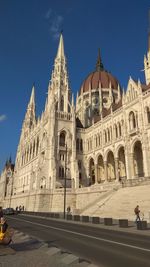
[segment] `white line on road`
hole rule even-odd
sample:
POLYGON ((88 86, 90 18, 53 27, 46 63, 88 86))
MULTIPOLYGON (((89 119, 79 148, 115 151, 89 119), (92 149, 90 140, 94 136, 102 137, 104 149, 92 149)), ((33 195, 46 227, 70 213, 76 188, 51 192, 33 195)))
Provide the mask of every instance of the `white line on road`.
POLYGON ((148 249, 136 246, 123 243, 110 240, 97 237, 93 236, 80 233, 64 229, 56 227, 51 226, 38 223, 29 221, 27 220, 15 218, 13 218, 13 219, 26 222, 31 224, 41 226, 46 228, 50 228, 56 230, 73 234, 80 236, 86 237, 97 240, 109 243, 123 246, 135 249, 144 251, 149 252, 150 252, 150 249, 148 249))

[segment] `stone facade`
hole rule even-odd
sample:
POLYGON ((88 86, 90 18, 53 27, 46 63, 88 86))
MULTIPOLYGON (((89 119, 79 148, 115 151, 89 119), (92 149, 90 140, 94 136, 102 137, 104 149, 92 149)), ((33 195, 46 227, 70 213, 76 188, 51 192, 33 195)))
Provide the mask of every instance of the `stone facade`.
POLYGON ((99 52, 95 71, 89 74, 83 83, 77 96, 76 105, 70 88, 65 55, 63 37, 61 33, 57 54, 54 63, 54 67, 48 87, 48 94, 46 99, 45 108, 40 117, 36 118, 35 107, 35 89, 33 85, 30 99, 22 126, 22 130, 16 156, 15 167, 9 161, 0 176, 0 203, 5 207, 15 207, 20 205, 24 206, 26 210, 45 211, 63 211, 64 187, 67 187, 67 205, 71 205, 76 212, 80 207, 84 208, 83 202, 87 199, 87 204, 95 201, 100 192, 104 193, 109 190, 122 184, 126 185, 131 180, 147 179, 150 175, 150 65, 150 41, 147 54, 144 58, 144 70, 146 83, 142 84, 139 79, 137 82, 130 77, 126 91, 121 88, 118 80, 105 70, 99 52))

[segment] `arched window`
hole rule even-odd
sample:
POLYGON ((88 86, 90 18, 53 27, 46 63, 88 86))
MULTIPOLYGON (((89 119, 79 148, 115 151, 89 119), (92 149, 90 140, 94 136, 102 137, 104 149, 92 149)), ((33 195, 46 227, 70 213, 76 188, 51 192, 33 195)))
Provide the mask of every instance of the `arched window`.
POLYGON ((121 131, 121 124, 119 122, 119 134, 120 138, 122 134, 121 131))
POLYGON ((107 129, 108 137, 108 142, 110 142, 110 133, 109 129, 107 129))
POLYGON ((129 118, 130 130, 132 130, 136 128, 136 122, 135 115, 133 111, 131 111, 129 115, 129 118))
POLYGON ((61 167, 59 167, 59 178, 61 178, 61 167))
POLYGON ((39 148, 39 137, 37 137, 36 152, 36 156, 37 155, 39 151, 38 152, 39 148))
POLYGON ((65 141, 66 133, 64 132, 63 131, 60 135, 59 145, 61 146, 65 146, 65 141))
POLYGON ((61 174, 62 178, 64 178, 64 168, 62 167, 61 171, 62 169, 62 174, 61 172, 62 176, 61 174))
POLYGON ((61 97, 60 110, 63 111, 64 111, 64 97, 63 96, 61 97))
POLYGON ((118 131, 116 123, 115 125, 115 135, 117 139, 118 137, 118 131))
POLYGON ((107 134, 105 130, 104 131, 104 138, 106 144, 107 142, 107 134))
POLYGON ((147 120, 149 124, 150 122, 150 110, 148 106, 147 108, 147 120))
POLYGON ((95 147, 97 147, 97 134, 95 137, 95 147))
POLYGON ((83 151, 83 142, 81 138, 80 143, 80 150, 83 151))
POLYGON ((76 148, 78 152, 79 150, 79 139, 77 139, 76 142, 76 148))

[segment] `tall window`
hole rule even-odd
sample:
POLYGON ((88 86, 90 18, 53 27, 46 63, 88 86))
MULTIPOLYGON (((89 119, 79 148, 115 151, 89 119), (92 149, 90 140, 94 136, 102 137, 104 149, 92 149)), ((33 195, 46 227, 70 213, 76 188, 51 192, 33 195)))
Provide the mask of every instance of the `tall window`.
POLYGON ((147 120, 149 124, 150 122, 150 110, 148 106, 147 108, 147 120))
POLYGON ((132 130, 136 128, 136 122, 135 115, 133 111, 131 111, 129 115, 129 118, 130 130, 132 130))
POLYGON ((76 142, 76 148, 78 152, 79 150, 79 139, 77 139, 76 142))
POLYGON ((61 146, 65 146, 65 141, 66 133, 64 132, 63 131, 60 135, 59 145, 61 146))
POLYGON ((63 111, 64 111, 64 97, 63 96, 61 97, 60 110, 63 111))

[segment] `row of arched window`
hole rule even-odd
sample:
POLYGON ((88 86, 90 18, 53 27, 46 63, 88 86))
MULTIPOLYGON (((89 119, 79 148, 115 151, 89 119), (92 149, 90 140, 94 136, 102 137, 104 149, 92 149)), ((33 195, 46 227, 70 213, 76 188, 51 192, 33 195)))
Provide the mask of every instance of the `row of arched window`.
POLYGON ((30 161, 32 159, 38 155, 39 151, 39 137, 37 137, 36 140, 32 141, 34 142, 29 145, 28 146, 25 150, 26 151, 22 152, 21 160, 19 161, 18 159, 18 163, 19 167, 23 166, 24 165, 30 161))
POLYGON ((137 91, 136 92, 132 86, 131 84, 131 88, 129 92, 128 91, 127 101, 128 103, 135 99, 136 97, 137 99, 137 94, 138 96, 137 91))
POLYGON ((23 177, 18 180, 18 187, 22 187, 24 189, 23 187, 29 184, 29 176, 28 175, 25 177, 23 177))
POLYGON ((102 141, 105 145, 106 144, 112 141, 113 137, 113 135, 115 139, 120 138, 122 135, 122 127, 120 122, 119 122, 115 124, 114 123, 114 127, 112 131, 112 126, 109 127, 104 130, 103 131, 103 139, 102 136, 102 132, 99 133, 94 136, 94 140, 93 141, 93 137, 90 137, 87 141, 87 149, 88 151, 93 149, 95 146, 95 148, 97 147, 101 147, 102 145, 102 141), (114 136, 113 134, 114 131, 114 136), (93 144, 94 142, 94 146, 93 144))

